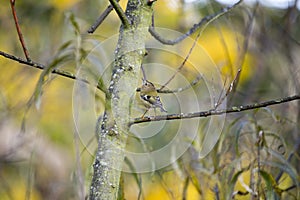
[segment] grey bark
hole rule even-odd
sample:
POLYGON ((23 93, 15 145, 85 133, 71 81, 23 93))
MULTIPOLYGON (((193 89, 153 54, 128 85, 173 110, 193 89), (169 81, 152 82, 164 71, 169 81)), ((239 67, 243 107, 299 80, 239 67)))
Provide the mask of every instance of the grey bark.
POLYGON ((90 190, 89 199, 99 199, 103 200, 118 199, 119 182, 124 158, 124 150, 129 129, 129 107, 131 95, 134 95, 138 83, 140 68, 145 52, 145 38, 148 33, 148 28, 151 21, 152 9, 146 0, 129 0, 127 6, 125 13, 130 25, 127 29, 121 24, 119 39, 115 53, 115 59, 111 81, 109 88, 109 93, 106 97, 106 105, 105 112, 99 125, 100 128, 96 134, 98 135, 98 147, 95 160, 93 166, 93 176, 90 190))

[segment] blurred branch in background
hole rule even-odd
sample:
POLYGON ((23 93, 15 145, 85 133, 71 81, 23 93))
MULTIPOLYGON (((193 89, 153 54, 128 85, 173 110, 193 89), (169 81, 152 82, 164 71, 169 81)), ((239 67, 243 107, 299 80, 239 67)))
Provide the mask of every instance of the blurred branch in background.
POLYGON ((156 33, 154 22, 154 14, 152 17, 152 23, 150 27, 149 26, 149 31, 153 37, 163 44, 170 45, 174 45, 181 42, 183 40, 191 35, 203 26, 205 26, 216 19, 217 19, 221 16, 229 12, 243 1, 241 0, 236 3, 223 9, 217 13, 204 17, 201 21, 196 24, 195 23, 191 29, 181 36, 175 39, 169 40, 171 39, 166 39, 166 37, 165 36, 161 36, 157 31, 156 33))

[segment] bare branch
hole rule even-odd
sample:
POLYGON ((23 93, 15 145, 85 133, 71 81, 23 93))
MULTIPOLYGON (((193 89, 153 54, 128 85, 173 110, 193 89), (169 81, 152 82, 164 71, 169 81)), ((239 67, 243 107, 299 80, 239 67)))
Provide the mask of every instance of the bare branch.
MULTIPOLYGON (((0 55, 11 60, 18 62, 37 69, 43 70, 47 67, 45 65, 32 61, 27 61, 23 59, 10 54, 6 53, 2 51, 0 51, 0 55)), ((50 73, 53 73, 61 76, 64 77, 74 80, 79 80, 85 83, 90 84, 90 83, 88 80, 76 77, 75 75, 69 72, 63 70, 55 69, 50 73)), ((103 91, 103 89, 99 84, 95 87, 100 90, 103 91)))
POLYGON ((109 0, 112 6, 116 12, 120 19, 122 23, 126 29, 130 27, 130 23, 126 16, 124 12, 116 0, 109 0))
POLYGON ((259 103, 250 104, 248 105, 234 106, 230 108, 217 110, 213 109, 206 111, 197 112, 191 113, 171 114, 166 115, 154 116, 150 116, 142 118, 136 118, 132 121, 129 124, 129 126, 140 123, 156 121, 169 120, 188 119, 193 118, 206 117, 214 115, 221 115, 227 113, 231 113, 240 112, 248 110, 252 110, 258 108, 267 107, 273 105, 280 104, 292 101, 299 100, 300 100, 300 95, 293 95, 295 96, 290 96, 274 100, 267 101, 259 103))
POLYGON ((20 28, 17 16, 15 9, 15 0, 10 0, 11 10, 12 8, 12 13, 15 23, 16 28, 20 42, 22 46, 23 50, 24 53, 27 60, 28 61, 30 61, 31 60, 29 56, 29 53, 26 47, 24 39, 20 28))
POLYGON ((217 13, 211 15, 205 16, 207 17, 202 18, 202 20, 196 24, 194 24, 192 28, 184 34, 175 39, 172 40, 166 39, 157 32, 156 33, 154 22, 154 16, 152 16, 152 24, 149 28, 149 32, 150 32, 152 36, 160 42, 167 45, 174 45, 180 42, 186 38, 191 35, 195 32, 206 23, 209 23, 213 21, 219 17, 227 13, 232 9, 234 8, 242 2, 242 0, 241 0, 236 3, 230 6, 224 8, 220 11, 217 13))
MULTIPOLYGON (((95 22, 87 31, 87 32, 92 34, 102 23, 111 12, 113 10, 113 6, 111 5, 109 5, 103 12, 95 22)), ((119 0, 116 1, 119 2, 119 0)))

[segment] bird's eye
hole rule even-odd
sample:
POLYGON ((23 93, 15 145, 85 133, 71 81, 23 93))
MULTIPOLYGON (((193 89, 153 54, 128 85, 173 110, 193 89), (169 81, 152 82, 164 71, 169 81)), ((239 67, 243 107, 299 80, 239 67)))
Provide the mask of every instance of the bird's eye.
POLYGON ((141 98, 145 100, 145 101, 149 101, 151 98, 151 96, 149 95, 141 95, 141 98))

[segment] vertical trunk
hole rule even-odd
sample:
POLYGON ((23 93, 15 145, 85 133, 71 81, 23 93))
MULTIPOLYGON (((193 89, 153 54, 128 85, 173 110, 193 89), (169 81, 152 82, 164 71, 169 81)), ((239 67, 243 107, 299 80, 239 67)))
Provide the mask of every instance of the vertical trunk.
POLYGON ((130 27, 126 29, 121 25, 118 44, 115 53, 115 59, 111 82, 109 88, 110 95, 106 97, 106 107, 104 116, 103 116, 99 131, 97 134, 99 136, 97 154, 93 166, 94 167, 92 183, 90 189, 90 199, 97 199, 106 200, 117 199, 119 186, 119 182, 124 158, 124 149, 126 144, 127 136, 129 129, 128 125, 129 119, 129 105, 131 96, 134 95, 137 86, 140 68, 145 52, 145 38, 148 33, 148 28, 151 21, 152 10, 150 5, 147 5, 147 0, 129 0, 127 6, 125 13, 130 23, 130 27))

